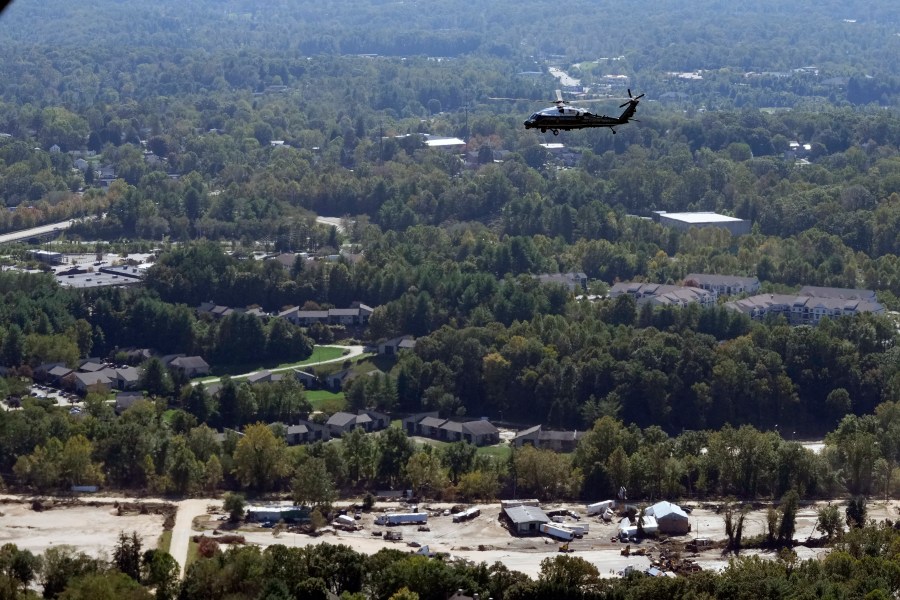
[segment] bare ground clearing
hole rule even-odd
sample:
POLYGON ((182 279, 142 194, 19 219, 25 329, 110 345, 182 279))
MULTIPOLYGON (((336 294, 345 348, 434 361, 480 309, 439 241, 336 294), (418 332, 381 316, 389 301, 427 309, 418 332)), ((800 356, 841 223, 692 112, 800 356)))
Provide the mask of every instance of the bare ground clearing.
POLYGON ((54 546, 69 545, 94 557, 109 557, 118 540, 118 534, 136 532, 141 540, 144 549, 155 548, 164 528, 166 517, 158 504, 146 504, 152 509, 145 514, 132 507, 120 513, 113 503, 77 502, 57 503, 47 510, 35 511, 30 500, 6 498, 0 504, 0 544, 13 543, 36 554, 54 546))

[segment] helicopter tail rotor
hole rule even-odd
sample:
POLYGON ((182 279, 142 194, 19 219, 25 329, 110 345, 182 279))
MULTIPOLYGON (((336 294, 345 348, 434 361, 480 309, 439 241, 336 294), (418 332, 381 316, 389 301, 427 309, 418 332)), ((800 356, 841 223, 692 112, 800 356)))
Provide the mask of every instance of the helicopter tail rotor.
POLYGON ((629 87, 628 92, 629 100, 619 106, 619 108, 623 108, 631 104, 636 104, 645 94, 643 93, 637 96, 633 96, 631 91, 629 87))

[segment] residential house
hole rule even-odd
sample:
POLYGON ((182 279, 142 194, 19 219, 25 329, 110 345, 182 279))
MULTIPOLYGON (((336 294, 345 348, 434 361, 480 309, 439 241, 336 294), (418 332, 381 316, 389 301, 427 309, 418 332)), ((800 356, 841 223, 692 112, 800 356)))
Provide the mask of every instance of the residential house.
POLYGON ((874 303, 878 302, 877 297, 875 292, 871 290, 861 289, 824 287, 812 286, 803 286, 798 293, 799 296, 806 296, 820 298, 825 298, 851 300, 861 300, 874 303))
POLYGON ((298 369, 293 370, 294 375, 297 379, 307 390, 316 389, 319 387, 319 378, 314 374, 298 369))
POLYGON ((128 390, 136 388, 140 382, 141 370, 132 366, 123 366, 113 369, 115 374, 114 383, 115 387, 121 390, 128 390))
POLYGON ((116 394, 115 403, 115 411, 117 414, 121 414, 137 402, 145 399, 143 392, 139 391, 125 391, 116 394))
POLYGON ((90 392, 99 392, 103 393, 108 392, 114 387, 114 383, 107 370, 90 372, 77 372, 73 373, 73 381, 76 392, 83 394, 90 392))
POLYGON ((371 307, 361 303, 353 303, 350 308, 333 308, 326 310, 301 310, 297 307, 291 307, 280 312, 277 316, 286 319, 297 326, 308 327, 316 323, 349 326, 359 326, 367 324, 373 311, 371 307))
POLYGON ((758 278, 754 277, 746 277, 726 275, 691 273, 686 276, 684 280, 685 284, 690 287, 699 287, 703 289, 714 293, 716 297, 736 295, 745 293, 754 294, 758 292, 760 288, 760 284, 758 278))
POLYGON ((663 284, 634 282, 628 283, 621 282, 613 285, 608 294, 612 298, 625 294, 631 295, 635 300, 637 304, 649 303, 654 306, 678 306, 683 307, 695 302, 704 307, 715 306, 716 298, 714 293, 697 287, 669 285, 663 284))
POLYGON ((409 436, 424 435, 420 432, 419 425, 424 418, 428 417, 437 418, 440 413, 437 411, 430 411, 428 412, 416 413, 406 417, 401 421, 402 427, 409 436))
POLYGON ((514 446, 519 448, 526 444, 530 444, 536 448, 543 448, 550 449, 560 452, 570 452, 574 451, 578 441, 582 436, 584 432, 574 431, 562 431, 544 430, 542 425, 538 425, 518 432, 513 439, 514 446))
POLYGON ((59 387, 62 379, 74 372, 73 370, 63 365, 58 365, 53 367, 46 372, 47 378, 46 380, 53 385, 59 387))
POLYGON ((284 375, 277 373, 273 373, 268 370, 262 370, 249 375, 246 379, 247 383, 251 384, 262 383, 273 383, 281 380, 284 375))
POLYGON ((478 446, 485 446, 498 444, 500 442, 499 429, 491 423, 485 419, 463 422, 462 425, 462 441, 478 446))
POLYGON ((327 441, 331 439, 330 431, 327 426, 314 423, 309 421, 302 420, 298 423, 293 425, 286 426, 285 440, 288 445, 297 445, 311 443, 318 441, 327 441))
POLYGON ((782 316, 792 325, 817 325, 823 317, 836 318, 869 312, 877 314, 883 314, 886 309, 876 300, 870 300, 875 295, 867 290, 856 290, 833 288, 810 288, 802 289, 808 293, 829 294, 820 296, 781 294, 761 294, 726 303, 726 307, 748 315, 753 320, 763 320, 770 316, 782 316))
POLYGON ((393 356, 398 354, 400 350, 409 349, 413 349, 415 346, 415 339, 410 335, 404 335, 381 342, 378 346, 378 355, 393 356))
POLYGON ((478 446, 493 445, 499 443, 499 429, 491 423, 485 419, 462 422, 445 419, 438 417, 438 413, 434 411, 410 416, 403 420, 403 427, 409 435, 416 435, 449 442, 466 442, 478 446))
POLYGON ((180 370, 189 378, 209 375, 210 370, 210 366, 201 356, 181 356, 173 359, 167 364, 168 367, 180 370))
POLYGON ((390 424, 390 420, 388 416, 375 411, 365 410, 359 410, 356 414, 345 412, 338 412, 333 414, 326 422, 326 426, 331 436, 338 437, 358 427, 363 429, 368 433, 385 429, 390 424))
POLYGON ((106 365, 99 359, 94 358, 92 359, 87 359, 81 363, 82 364, 78 367, 78 371, 83 372, 97 372, 102 370, 106 368, 106 365))
POLYGON ((340 391, 346 383, 348 383, 353 378, 352 373, 353 373, 352 369, 344 369, 337 372, 327 375, 325 379, 326 385, 329 388, 335 391, 340 391))
MULTIPOLYGON (((449 436, 452 432, 452 427, 446 427, 442 428, 448 421, 445 419, 437 417, 426 417, 417 425, 417 432, 421 435, 435 439, 440 439, 454 441, 449 436)), ((461 433, 461 427, 457 430, 461 433)))

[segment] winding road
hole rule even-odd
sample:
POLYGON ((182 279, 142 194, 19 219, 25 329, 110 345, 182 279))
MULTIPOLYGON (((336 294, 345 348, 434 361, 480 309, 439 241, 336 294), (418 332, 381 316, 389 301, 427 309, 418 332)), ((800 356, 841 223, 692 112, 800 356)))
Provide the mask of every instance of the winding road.
MULTIPOLYGON (((336 358, 298 365, 275 368, 266 370, 267 371, 273 373, 288 371, 298 369, 303 369, 324 364, 339 362, 361 356, 365 351, 364 346, 360 345, 352 345, 348 346, 338 345, 324 345, 318 347, 327 347, 347 349, 350 351, 336 358)), ((196 385, 201 382, 205 385, 218 382, 222 379, 220 378, 205 378, 192 382, 192 385, 196 385)), ((262 371, 252 371, 247 373, 231 376, 231 379, 245 379, 262 371)))

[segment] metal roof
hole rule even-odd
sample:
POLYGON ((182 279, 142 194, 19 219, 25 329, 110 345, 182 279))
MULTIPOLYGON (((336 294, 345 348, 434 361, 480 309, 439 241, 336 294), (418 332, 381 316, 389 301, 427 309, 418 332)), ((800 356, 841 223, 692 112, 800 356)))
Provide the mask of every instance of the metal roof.
POLYGON ((534 523, 532 522, 547 523, 551 521, 544 512, 538 507, 532 506, 521 505, 503 509, 508 517, 514 524, 534 523))

